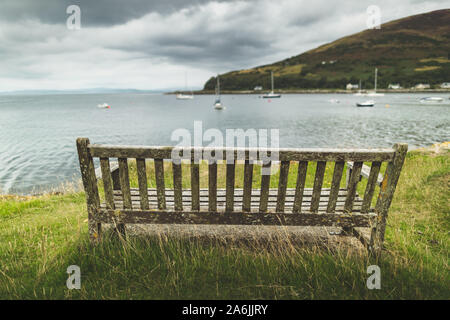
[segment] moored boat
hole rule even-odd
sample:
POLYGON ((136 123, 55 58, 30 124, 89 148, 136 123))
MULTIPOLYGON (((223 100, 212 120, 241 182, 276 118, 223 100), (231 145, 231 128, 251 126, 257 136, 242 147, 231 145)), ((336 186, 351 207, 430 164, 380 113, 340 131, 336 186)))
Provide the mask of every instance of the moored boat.
MULTIPOLYGON (((176 94, 176 99, 179 100, 190 100, 194 99, 194 95, 192 91, 191 90, 190 94, 186 94, 181 92, 181 93, 176 94)), ((185 73, 185 91, 187 91, 187 73, 185 73)))
POLYGON ((356 103, 357 107, 373 107, 375 104, 376 103, 372 100, 366 100, 368 101, 360 102, 356 103))
POLYGON ((423 97, 425 98, 421 98, 420 101, 422 103, 439 103, 443 102, 443 98, 441 97, 423 97))
POLYGON ((262 98, 280 98, 281 96, 281 94, 274 93, 274 86, 273 71, 271 71, 271 92, 268 93, 262 96, 262 98))
POLYGON ((220 84, 219 75, 217 75, 216 95, 214 106, 215 109, 220 110, 224 109, 225 107, 222 105, 220 95, 220 84))
POLYGON ((176 95, 176 99, 181 100, 190 100, 194 99, 193 93, 192 95, 188 95, 180 93, 176 95))

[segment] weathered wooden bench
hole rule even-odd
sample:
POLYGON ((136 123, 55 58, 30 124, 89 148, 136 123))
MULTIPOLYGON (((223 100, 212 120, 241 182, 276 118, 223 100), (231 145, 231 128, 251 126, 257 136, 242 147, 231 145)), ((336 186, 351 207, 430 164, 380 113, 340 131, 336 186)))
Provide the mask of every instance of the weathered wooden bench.
MULTIPOLYGON (((388 213, 407 150, 407 144, 397 144, 391 149, 361 149, 357 150, 335 149, 279 149, 279 171, 278 189, 270 188, 271 175, 261 175, 261 189, 252 189, 253 169, 254 161, 249 156, 249 149, 245 150, 243 190, 235 188, 235 172, 236 160, 227 160, 227 154, 237 155, 226 148, 215 148, 215 152, 223 152, 223 158, 226 162, 226 189, 217 189, 217 163, 208 163, 208 189, 200 189, 200 167, 192 155, 190 161, 191 189, 182 189, 182 165, 171 160, 172 147, 119 146, 91 144, 87 138, 77 138, 77 144, 81 173, 87 201, 90 239, 97 240, 101 237, 101 223, 113 224, 124 230, 124 224, 223 224, 246 225, 327 226, 341 227, 344 233, 358 237, 371 253, 379 254, 382 247, 388 213), (130 188, 128 159, 135 159, 137 168, 138 188, 130 188), (164 160, 172 162, 173 189, 166 189, 164 179, 164 160), (298 162, 296 188, 287 188, 289 169, 292 162, 298 162), (335 164, 330 188, 322 188, 327 161, 335 164), (305 182, 309 162, 315 162, 315 176, 312 188, 305 188, 305 182), (155 167, 155 189, 148 188, 147 168, 149 164, 155 167), (362 176, 368 179, 364 194, 360 198, 356 188, 362 176), (98 185, 101 176, 104 189, 104 203, 100 200, 98 185), (358 227, 372 228, 370 237, 364 237, 358 227), (380 187, 376 204, 372 206, 372 199, 378 186, 380 187), (346 170, 346 186, 341 189, 341 180, 346 170), (383 162, 387 162, 385 174, 381 176, 380 171, 383 162), (96 173, 94 161, 98 157, 100 165, 96 173), (370 167, 363 163, 370 162, 370 167)), ((192 148, 187 151, 193 154, 206 148, 192 148)), ((273 163, 265 162, 262 167, 270 168, 273 163)))

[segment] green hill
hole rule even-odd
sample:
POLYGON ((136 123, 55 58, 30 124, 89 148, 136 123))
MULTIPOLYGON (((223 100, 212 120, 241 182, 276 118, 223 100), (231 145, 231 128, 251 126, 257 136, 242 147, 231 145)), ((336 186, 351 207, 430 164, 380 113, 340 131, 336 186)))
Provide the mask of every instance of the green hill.
MULTIPOLYGON (((276 88, 283 89, 336 88, 344 89, 346 84, 350 82, 355 84, 362 80, 363 88, 372 89, 374 81, 374 68, 378 67, 378 88, 386 88, 391 83, 399 83, 406 88, 422 82, 434 85, 450 81, 450 9, 445 9, 408 17, 382 24, 380 29, 366 30, 337 40, 301 54, 275 63, 244 70, 234 71, 220 75, 222 90, 251 90, 256 86, 263 86, 264 90, 270 87, 270 71, 274 72, 276 88)), ((214 90, 216 80, 214 76, 204 84, 204 90, 214 90)))

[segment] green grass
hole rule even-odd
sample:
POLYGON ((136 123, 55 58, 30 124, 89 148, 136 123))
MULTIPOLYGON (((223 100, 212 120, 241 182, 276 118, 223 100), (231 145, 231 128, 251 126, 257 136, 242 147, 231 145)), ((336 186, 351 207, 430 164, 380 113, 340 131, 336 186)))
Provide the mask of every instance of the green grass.
MULTIPOLYGON (((0 299, 320 299, 450 299, 450 281, 448 264, 449 244, 449 205, 450 153, 435 155, 416 152, 409 152, 390 212, 386 236, 386 250, 379 261, 372 261, 366 255, 345 250, 331 250, 324 248, 303 248, 290 244, 272 244, 224 245, 217 240, 205 241, 168 238, 130 238, 126 243, 107 233, 104 241, 97 246, 89 245, 87 231, 87 217, 84 192, 69 192, 64 194, 35 197, 20 197, 6 196, 0 199, 0 299), (365 287, 367 266, 376 263, 381 267, 381 290, 369 290, 365 287), (66 269, 71 264, 80 265, 82 276, 81 290, 67 290, 65 283, 67 278, 66 269)), ((296 168, 291 166, 289 183, 291 187, 295 182, 296 168)), ((170 168, 166 167, 166 186, 172 186, 170 168)), ((253 187, 258 187, 260 177, 256 167, 253 187)), ((310 166, 307 182, 311 185, 314 166, 310 166)), ((326 184, 331 183, 331 166, 326 173, 326 184)), ((224 174, 219 168, 219 184, 224 185, 224 174)), ((183 176, 188 188, 189 170, 184 170, 183 176)), ((131 183, 136 186, 135 171, 131 170, 131 183)), ((242 177, 243 168, 238 167, 236 177, 242 177)), ((276 186, 276 175, 272 180, 272 187, 276 186)), ((237 179, 237 186, 242 185, 242 179, 237 179)), ((149 177, 154 172, 149 165, 149 177)), ((206 177, 202 176, 202 184, 206 184, 206 177)))

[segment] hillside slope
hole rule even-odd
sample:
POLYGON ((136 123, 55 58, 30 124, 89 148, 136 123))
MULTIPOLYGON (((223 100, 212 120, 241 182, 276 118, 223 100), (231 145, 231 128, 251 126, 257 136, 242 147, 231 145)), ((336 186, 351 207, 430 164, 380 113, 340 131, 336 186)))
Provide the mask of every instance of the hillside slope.
MULTIPOLYGON (((409 87, 421 82, 435 84, 450 81, 450 9, 444 9, 408 17, 382 24, 381 29, 366 30, 337 40, 301 54, 275 63, 244 70, 234 71, 221 75, 221 87, 225 90, 250 90, 257 86, 261 86, 265 89, 270 88, 270 70, 274 72, 276 88, 283 89, 308 88, 338 88, 343 89, 348 82, 357 83, 362 80, 363 88, 373 88, 374 68, 378 66, 379 74, 378 88, 386 88, 391 83, 399 83, 404 87, 409 87)), ((204 90, 213 90, 216 82, 214 77, 207 81, 204 86, 204 90)))

